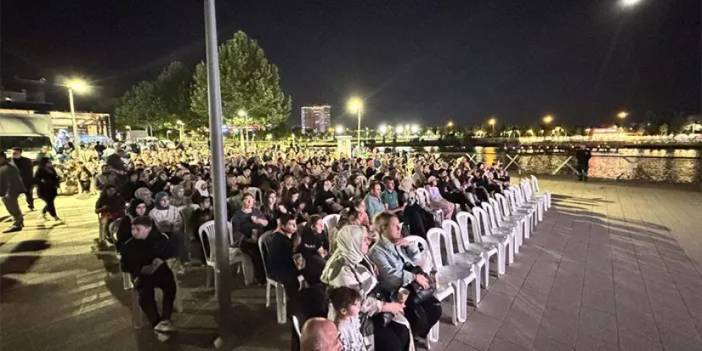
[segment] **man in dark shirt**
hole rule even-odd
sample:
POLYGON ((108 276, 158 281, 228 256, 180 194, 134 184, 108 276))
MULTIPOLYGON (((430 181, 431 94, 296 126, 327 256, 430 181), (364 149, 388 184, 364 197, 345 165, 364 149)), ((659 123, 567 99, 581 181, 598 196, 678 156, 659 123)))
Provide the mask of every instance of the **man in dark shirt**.
POLYGON ((176 294, 176 286, 173 273, 165 262, 169 257, 173 257, 173 249, 168 238, 164 235, 153 229, 153 223, 151 218, 147 216, 139 216, 132 221, 132 238, 126 241, 121 252, 121 263, 124 271, 129 272, 133 279, 134 287, 138 292, 140 305, 156 332, 170 332, 175 330, 170 320, 176 294), (154 288, 160 288, 163 293, 163 303, 161 316, 159 314, 154 297, 154 288))
POLYGON ((23 183, 25 187, 25 195, 28 206, 31 212, 34 210, 33 191, 33 161, 26 157, 22 156, 23 149, 19 147, 14 147, 12 150, 12 162, 18 169, 23 183))
POLYGON ((587 149, 585 145, 581 145, 580 148, 576 151, 577 169, 579 173, 579 181, 587 181, 589 166, 589 160, 591 157, 591 153, 589 149, 587 149))
POLYGON ((0 151, 0 196, 9 214, 13 217, 14 221, 13 225, 2 233, 8 233, 21 231, 23 227, 23 217, 17 201, 18 196, 26 191, 18 169, 7 160, 5 152, 0 151))
POLYGON ((294 216, 290 214, 283 214, 280 218, 280 223, 269 242, 268 262, 269 262, 268 272, 271 278, 282 283, 285 287, 288 298, 291 299, 295 297, 300 288, 298 278, 302 266, 297 266, 293 258, 294 247, 293 236, 297 231, 297 224, 294 216))

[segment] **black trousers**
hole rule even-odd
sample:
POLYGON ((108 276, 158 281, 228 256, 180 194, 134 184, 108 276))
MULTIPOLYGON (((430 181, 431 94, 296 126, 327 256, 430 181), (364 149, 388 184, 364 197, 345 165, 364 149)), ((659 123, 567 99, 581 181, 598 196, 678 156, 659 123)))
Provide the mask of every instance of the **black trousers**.
POLYGON ((142 309, 153 326, 157 325, 162 320, 167 320, 171 318, 176 292, 176 285, 172 271, 167 266, 165 262, 151 275, 140 275, 138 286, 136 286, 139 296, 139 303, 142 309), (163 293, 163 304, 161 314, 159 314, 155 299, 155 288, 160 288, 163 293))
POLYGON ((34 209, 33 187, 31 184, 30 186, 26 186, 27 190, 24 194, 25 194, 26 200, 29 208, 32 210, 34 209))
POLYGON ((42 211, 43 214, 48 213, 53 217, 58 217, 56 211, 55 204, 55 200, 56 196, 42 196, 41 199, 45 202, 45 206, 42 211))
POLYGON ((420 303, 416 303, 411 295, 405 304, 405 315, 409 322, 414 336, 425 338, 434 324, 439 321, 442 313, 441 303, 433 297, 426 300, 420 303))
POLYGON ((254 268, 254 274, 255 280, 259 283, 265 283, 266 281, 262 258, 257 242, 251 242, 244 240, 239 246, 241 250, 251 258, 254 268))
POLYGON ((386 325, 385 324, 382 313, 379 313, 372 317, 374 338, 375 350, 392 351, 404 351, 409 349, 410 337, 409 330, 403 325, 392 321, 386 325))
POLYGON ((579 180, 587 180, 588 176, 589 167, 579 165, 578 168, 579 176, 579 180))

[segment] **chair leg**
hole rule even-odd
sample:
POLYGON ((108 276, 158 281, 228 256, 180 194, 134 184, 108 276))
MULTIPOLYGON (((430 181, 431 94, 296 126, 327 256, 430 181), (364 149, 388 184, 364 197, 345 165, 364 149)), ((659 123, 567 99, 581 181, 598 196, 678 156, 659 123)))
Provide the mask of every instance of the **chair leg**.
POLYGON ((483 274, 483 278, 481 279, 481 283, 483 287, 487 290, 489 289, 490 266, 489 256, 485 261, 485 263, 480 273, 483 274))
POLYGON ((456 281, 454 284, 453 305, 452 316, 452 324, 454 325, 465 322, 467 318, 467 301, 463 292, 465 283, 464 285, 462 281, 456 281))
POLYGON ((509 265, 513 264, 514 260, 514 237, 509 238, 511 239, 509 243, 507 245, 509 246, 508 251, 508 263, 509 265))
POLYGON ((506 261, 507 259, 505 249, 505 245, 499 243, 498 248, 498 253, 497 257, 498 265, 498 276, 503 275, 505 274, 506 266, 506 261))
POLYGON ((439 334, 440 322, 437 322, 430 330, 430 332, 427 339, 426 346, 429 351, 430 347, 431 342, 438 342, 439 340, 439 334))
POLYGON ((275 288, 276 300, 276 304, 277 320, 279 324, 286 324, 286 307, 285 298, 286 300, 285 292, 283 288, 280 284, 276 284, 275 288))
POLYGON ((478 272, 475 274, 475 278, 472 284, 473 286, 473 296, 474 306, 477 308, 481 300, 481 277, 479 269, 478 272))
POLYGON ((269 308, 270 306, 270 301, 271 287, 270 283, 266 282, 266 308, 269 308))
POLYGON ((207 266, 206 273, 206 288, 211 288, 213 283, 214 275, 214 268, 208 267, 207 266))

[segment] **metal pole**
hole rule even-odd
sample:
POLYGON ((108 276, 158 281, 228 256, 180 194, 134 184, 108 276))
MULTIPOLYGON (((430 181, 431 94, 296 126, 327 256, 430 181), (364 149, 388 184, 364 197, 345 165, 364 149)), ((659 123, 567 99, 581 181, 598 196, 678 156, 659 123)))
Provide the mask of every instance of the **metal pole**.
POLYGON ((69 100, 70 110, 72 118, 72 125, 74 142, 76 149, 78 149, 80 140, 79 138, 76 118, 74 104, 74 100, 72 88, 68 87, 69 100))
POLYGON ((222 127, 222 110, 216 26, 215 0, 205 0, 204 5, 206 32, 206 39, 208 90, 208 107, 210 123, 210 134, 212 161, 212 176, 214 184, 215 255, 215 287, 219 310, 219 320, 220 336, 228 334, 225 328, 229 324, 225 322, 231 317, 231 309, 230 282, 231 277, 228 257, 229 245, 226 206, 226 187, 224 169, 224 161, 222 127))

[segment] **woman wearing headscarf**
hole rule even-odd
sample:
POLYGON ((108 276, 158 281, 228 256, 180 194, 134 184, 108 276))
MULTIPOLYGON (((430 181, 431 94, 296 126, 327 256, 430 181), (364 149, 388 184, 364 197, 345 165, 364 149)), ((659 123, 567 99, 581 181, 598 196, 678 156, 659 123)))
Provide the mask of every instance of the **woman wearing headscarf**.
POLYGON ((185 196, 185 188, 181 185, 172 186, 170 200, 170 204, 176 207, 176 208, 181 209, 186 206, 190 205, 191 199, 185 196))
MULTIPOLYGON (((121 219, 117 233, 117 240, 115 245, 117 250, 120 251, 126 241, 132 238, 131 225, 134 218, 142 216, 148 216, 149 212, 147 204, 142 200, 134 198, 129 204, 127 213, 128 214, 121 219)), ((158 229, 154 226, 152 230, 158 232, 158 229)))
POLYGON ((194 189, 192 197, 192 203, 200 203, 204 197, 205 198, 210 197, 210 194, 208 189, 208 185, 207 181, 201 179, 197 181, 196 180, 194 187, 194 189))
POLYGON ((362 297, 360 312, 362 328, 368 350, 390 351, 401 350, 413 350, 414 348, 408 322, 402 314, 404 306, 396 302, 386 302, 378 292, 377 268, 366 255, 369 248, 369 239, 365 228, 357 225, 347 225, 336 234, 336 249, 328 261, 322 274, 322 282, 331 287, 348 287, 359 291, 362 297), (372 332, 367 326, 372 323, 372 332))
POLYGON ((57 221, 61 219, 57 215, 54 202, 58 192, 57 190, 60 183, 60 179, 55 170, 50 159, 44 156, 40 161, 34 176, 34 182, 37 186, 37 194, 46 204, 42 211, 45 221, 47 212, 57 221))
MULTIPOLYGON (((177 249, 180 263, 184 265, 189 262, 190 238, 183 235, 183 220, 179 210, 175 206, 171 205, 169 195, 165 192, 158 192, 155 197, 155 207, 149 212, 149 216, 153 219, 157 229, 163 233, 169 236, 177 249)), ((183 271, 179 269, 180 273, 183 271)))

